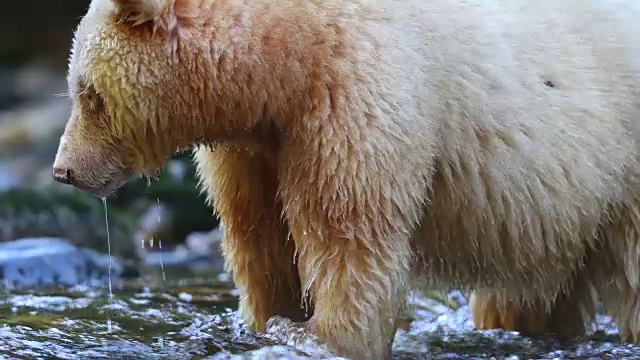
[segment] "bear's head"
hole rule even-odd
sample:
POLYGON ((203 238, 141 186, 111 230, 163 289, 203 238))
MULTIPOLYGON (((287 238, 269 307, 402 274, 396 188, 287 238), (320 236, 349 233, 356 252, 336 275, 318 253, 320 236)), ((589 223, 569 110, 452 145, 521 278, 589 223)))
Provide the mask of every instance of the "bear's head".
POLYGON ((188 48, 200 35, 196 32, 199 12, 196 8, 207 2, 200 0, 93 0, 88 11, 81 21, 75 34, 68 68, 68 88, 72 103, 71 115, 60 141, 53 167, 53 177, 58 181, 69 184, 102 198, 110 195, 132 177, 142 175, 153 176, 166 160, 178 151, 198 142, 194 124, 203 116, 200 107, 205 106, 204 93, 212 91, 202 79, 202 62, 196 58, 206 56, 201 47, 188 48))

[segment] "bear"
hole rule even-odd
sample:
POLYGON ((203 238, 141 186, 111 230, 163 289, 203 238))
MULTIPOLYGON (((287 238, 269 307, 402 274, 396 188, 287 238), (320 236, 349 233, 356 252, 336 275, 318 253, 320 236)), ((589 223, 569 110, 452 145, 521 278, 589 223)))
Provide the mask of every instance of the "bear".
POLYGON ((67 75, 72 108, 51 169, 54 179, 101 198, 109 197, 134 176, 154 177, 167 159, 177 152, 193 150, 202 190, 219 216, 225 232, 223 249, 226 265, 240 293, 238 313, 255 331, 265 331, 275 318, 292 321, 312 332, 336 354, 353 359, 390 359, 397 325, 413 283, 470 291, 473 319, 478 329, 503 328, 529 333, 550 332, 573 337, 586 332, 599 300, 616 321, 623 341, 637 342, 640 336, 640 35, 640 4, 633 0, 500 1, 486 0, 92 0, 74 35, 67 75))

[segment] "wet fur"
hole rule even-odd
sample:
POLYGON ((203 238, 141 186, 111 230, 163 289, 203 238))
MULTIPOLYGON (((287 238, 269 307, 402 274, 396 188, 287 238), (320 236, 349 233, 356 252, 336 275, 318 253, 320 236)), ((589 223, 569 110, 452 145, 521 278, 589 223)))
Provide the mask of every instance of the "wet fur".
MULTIPOLYGON (((110 0, 94 0, 78 31, 70 68, 70 86, 82 79, 104 97, 109 124, 102 134, 121 139, 125 167, 138 172, 158 166, 177 149, 200 144, 195 153, 203 188, 220 214, 226 233, 223 252, 241 294, 240 312, 257 331, 275 314, 301 321, 340 354, 358 359, 389 358, 397 319, 411 281, 420 278, 438 286, 475 289, 473 311, 477 326, 580 333, 593 314, 593 289, 603 298, 626 340, 639 341, 640 332, 640 169, 638 144, 640 125, 640 8, 633 0, 511 1, 408 0, 404 1, 174 0, 180 11, 137 13, 146 7, 128 6, 118 13, 110 0), (577 311, 565 321, 557 320, 568 303, 577 311)), ((71 150, 89 146, 77 124, 89 121, 77 114, 63 137, 76 139, 59 151, 57 161, 80 167, 71 150)), ((92 176, 78 180, 89 183, 101 173, 96 163, 85 169, 92 176)), ((97 141, 107 158, 117 151, 97 141)))

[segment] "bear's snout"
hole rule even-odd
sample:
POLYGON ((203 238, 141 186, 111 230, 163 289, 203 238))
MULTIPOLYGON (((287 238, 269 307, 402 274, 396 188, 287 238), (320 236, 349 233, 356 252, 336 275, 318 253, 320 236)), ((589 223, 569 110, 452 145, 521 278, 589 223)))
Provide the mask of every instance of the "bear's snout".
POLYGON ((59 147, 54 161, 52 165, 52 176, 55 181, 68 185, 72 185, 72 172, 71 167, 66 156, 62 153, 68 153, 69 150, 67 148, 68 145, 67 138, 63 135, 60 140, 59 147))
POLYGON ((52 173, 54 180, 64 184, 70 185, 72 184, 71 177, 71 170, 67 168, 54 167, 52 173))
POLYGON ((90 149, 68 148, 68 143, 63 139, 61 142, 59 150, 52 166, 52 177, 54 181, 67 185, 71 185, 81 191, 91 194, 100 198, 105 198, 114 192, 124 184, 132 175, 131 171, 127 170, 106 153, 98 148, 90 149))

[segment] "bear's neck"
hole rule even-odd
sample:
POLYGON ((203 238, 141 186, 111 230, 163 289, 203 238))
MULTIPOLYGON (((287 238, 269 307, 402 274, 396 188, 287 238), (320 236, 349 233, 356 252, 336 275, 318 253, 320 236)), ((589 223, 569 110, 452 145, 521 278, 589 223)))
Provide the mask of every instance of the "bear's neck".
POLYGON ((216 0, 208 11, 210 18, 203 21, 201 39, 209 39, 198 48, 199 64, 210 62, 210 66, 202 66, 205 93, 203 101, 202 129, 208 129, 201 142, 218 143, 274 151, 287 133, 291 133, 293 124, 302 120, 313 105, 313 98, 319 87, 326 91, 326 80, 331 77, 325 65, 331 62, 328 58, 339 39, 335 38, 335 29, 327 25, 330 21, 329 9, 323 8, 322 2, 304 2, 307 5, 275 6, 273 0, 216 0))

